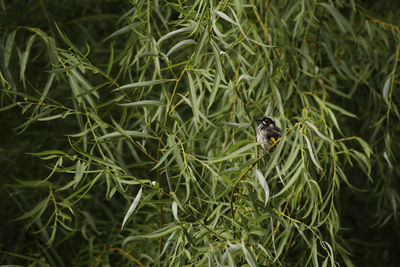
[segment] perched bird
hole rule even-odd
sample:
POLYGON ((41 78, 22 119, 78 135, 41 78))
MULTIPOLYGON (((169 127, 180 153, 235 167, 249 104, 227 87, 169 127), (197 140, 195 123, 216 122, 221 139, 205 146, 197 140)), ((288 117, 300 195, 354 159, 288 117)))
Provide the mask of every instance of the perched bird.
POLYGON ((278 127, 276 126, 275 121, 270 117, 266 116, 261 119, 257 119, 255 120, 261 122, 258 126, 256 132, 257 138, 257 142, 263 142, 262 147, 267 151, 274 147, 277 142, 278 142, 282 135, 282 130, 278 127))

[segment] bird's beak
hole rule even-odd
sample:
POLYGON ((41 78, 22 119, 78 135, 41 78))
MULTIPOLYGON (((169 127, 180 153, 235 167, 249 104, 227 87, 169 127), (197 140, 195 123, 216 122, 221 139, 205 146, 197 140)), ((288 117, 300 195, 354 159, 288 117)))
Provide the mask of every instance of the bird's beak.
POLYGON ((263 120, 261 119, 255 119, 256 121, 261 122, 263 120))

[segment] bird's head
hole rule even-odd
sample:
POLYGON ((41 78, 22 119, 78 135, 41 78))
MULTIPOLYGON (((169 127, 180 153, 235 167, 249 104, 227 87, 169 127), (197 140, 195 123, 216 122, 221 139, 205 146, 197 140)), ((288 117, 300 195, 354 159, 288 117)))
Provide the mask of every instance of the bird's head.
POLYGON ((256 119, 256 121, 258 121, 262 123, 265 127, 270 127, 275 126, 275 122, 271 117, 265 116, 264 117, 260 119, 256 119))

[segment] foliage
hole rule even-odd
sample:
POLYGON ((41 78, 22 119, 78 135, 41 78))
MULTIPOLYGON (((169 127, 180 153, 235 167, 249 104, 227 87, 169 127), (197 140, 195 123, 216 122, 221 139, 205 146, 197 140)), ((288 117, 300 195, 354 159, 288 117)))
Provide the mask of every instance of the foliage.
POLYGON ((18 135, 3 132, 2 160, 8 167, 1 171, 6 178, 2 188, 9 213, 6 228, 13 230, 4 234, 2 261, 10 264, 89 265, 179 266, 183 265, 216 266, 329 266, 371 263, 392 264, 391 240, 378 239, 380 229, 390 230, 390 223, 398 225, 399 187, 397 182, 400 141, 394 136, 399 130, 398 62, 400 45, 399 28, 376 17, 358 3, 342 1, 193 1, 178 3, 163 1, 131 1, 120 6, 111 1, 82 1, 75 3, 60 0, 50 3, 43 1, 32 3, 25 16, 34 18, 30 25, 23 17, 8 21, 21 4, 0 2, 4 16, 1 20, 1 99, 2 123, 18 135), (262 151, 255 139, 255 118, 265 115, 273 116, 285 134, 272 152, 262 151), (372 226, 374 230, 369 239, 362 235, 372 226), (380 252, 374 248, 382 242, 388 242, 380 252), (382 261, 380 254, 391 255, 382 261))

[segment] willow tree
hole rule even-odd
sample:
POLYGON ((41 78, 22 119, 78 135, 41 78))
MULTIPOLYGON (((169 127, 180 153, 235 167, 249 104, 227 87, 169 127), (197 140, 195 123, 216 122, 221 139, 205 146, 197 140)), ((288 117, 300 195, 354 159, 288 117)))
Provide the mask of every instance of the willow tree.
POLYGON ((397 221, 399 201, 398 170, 399 140, 399 115, 398 64, 400 43, 399 28, 390 22, 394 9, 383 19, 353 1, 187 1, 176 3, 164 1, 132 1, 120 6, 104 1, 100 3, 59 1, 49 3, 42 1, 31 5, 22 16, 14 16, 23 3, 2 3, 1 34, 1 99, 2 122, 8 129, 1 138, 8 141, 2 148, 3 175, 3 216, 9 219, 2 228, 7 238, 4 242, 2 262, 60 265, 88 265, 190 266, 329 266, 371 263, 391 263, 395 256, 391 240, 379 239, 380 231, 389 231, 397 221), (255 139, 256 119, 265 115, 272 116, 284 134, 271 151, 264 151, 255 139))

